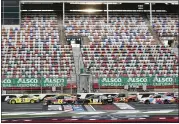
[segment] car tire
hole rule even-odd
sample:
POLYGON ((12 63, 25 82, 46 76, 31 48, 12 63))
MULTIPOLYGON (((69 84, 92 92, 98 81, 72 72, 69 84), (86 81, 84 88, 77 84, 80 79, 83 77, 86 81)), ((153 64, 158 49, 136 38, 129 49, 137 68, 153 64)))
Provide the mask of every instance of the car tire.
POLYGON ((52 105, 52 103, 53 102, 49 101, 48 100, 47 105, 52 105))
POLYGON ((151 101, 147 100, 146 99, 145 104, 150 104, 150 102, 151 101))
POLYGON ((84 105, 88 105, 89 101, 84 101, 84 105))
POLYGON ((108 103, 105 99, 103 102, 104 105, 107 105, 108 103))
POLYGON ((132 102, 136 102, 136 100, 134 99, 132 99, 132 102))
POLYGON ((35 103, 35 100, 30 100, 31 105, 32 104, 35 103))
POLYGON ((133 100, 131 99, 129 99, 128 102, 133 102, 133 100))
POLYGON ((16 104, 16 101, 15 100, 11 100, 10 104, 11 103, 12 104, 16 104))
POLYGON ((66 101, 67 105, 72 105, 72 101, 67 101, 67 103, 66 101))
POLYGON ((164 100, 164 104, 169 104, 168 100, 164 100))

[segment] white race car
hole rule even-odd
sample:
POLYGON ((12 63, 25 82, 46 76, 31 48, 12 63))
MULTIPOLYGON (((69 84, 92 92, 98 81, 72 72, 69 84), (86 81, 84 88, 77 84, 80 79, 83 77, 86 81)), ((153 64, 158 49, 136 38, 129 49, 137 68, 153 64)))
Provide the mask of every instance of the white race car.
POLYGON ((170 96, 162 95, 151 95, 148 97, 141 98, 140 102, 139 100, 140 103, 149 104, 168 104, 176 102, 175 101, 174 97, 170 96))

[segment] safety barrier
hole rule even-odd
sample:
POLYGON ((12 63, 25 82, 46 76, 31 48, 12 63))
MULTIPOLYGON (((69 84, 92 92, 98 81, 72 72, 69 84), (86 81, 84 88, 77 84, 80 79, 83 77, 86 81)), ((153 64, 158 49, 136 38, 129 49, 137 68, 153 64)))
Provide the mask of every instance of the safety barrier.
MULTIPOLYGON (((77 94, 79 98, 83 98, 88 97, 92 95, 113 95, 111 96, 118 94, 124 94, 128 95, 132 94, 135 95, 133 94, 137 95, 138 98, 141 94, 164 94, 168 92, 129 92, 127 93, 77 93, 76 96, 77 94)), ((46 94, 4 94, 0 95, 5 97, 6 96, 18 97, 24 95, 34 95, 40 97, 40 99, 42 99, 47 96, 56 95, 61 93, 48 93, 46 94)), ((174 94, 178 94, 178 92, 174 92, 174 94)))

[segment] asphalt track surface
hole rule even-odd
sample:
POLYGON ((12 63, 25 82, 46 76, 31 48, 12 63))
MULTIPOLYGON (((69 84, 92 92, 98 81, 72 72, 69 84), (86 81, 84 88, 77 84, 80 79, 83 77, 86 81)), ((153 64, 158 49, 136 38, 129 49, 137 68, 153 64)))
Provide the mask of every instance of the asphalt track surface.
MULTIPOLYGON (((27 111, 25 112, 30 111, 48 111, 47 107, 43 106, 43 104, 42 103, 28 104, 7 104, 6 102, 2 102, 2 103, 1 107, 2 105, 1 111, 4 112, 16 112, 27 111)), ((177 104, 150 104, 148 105, 135 102, 131 103, 128 103, 129 105, 133 107, 137 110, 160 110, 171 109, 175 109, 175 110, 179 108, 179 105, 177 104)), ((104 108, 100 106, 106 106, 104 105, 93 105, 96 110, 99 111, 103 111, 104 109, 104 108), (95 107, 98 106, 100 107, 95 107)), ((113 107, 109 107, 108 111, 109 110, 117 110, 117 107, 114 105, 110 105, 113 107)), ((119 108, 118 110, 120 110, 119 108)))

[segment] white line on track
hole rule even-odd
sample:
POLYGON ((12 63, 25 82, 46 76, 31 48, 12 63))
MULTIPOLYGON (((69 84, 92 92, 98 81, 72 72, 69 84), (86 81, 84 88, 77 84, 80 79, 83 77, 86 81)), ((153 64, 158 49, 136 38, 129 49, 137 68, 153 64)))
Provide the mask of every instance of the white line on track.
POLYGON ((160 117, 162 118, 158 118, 161 119, 167 119, 164 117, 160 117))
POLYGON ((120 120, 117 118, 113 118, 110 120, 120 120))
POLYGON ((139 118, 139 119, 143 120, 141 119, 147 119, 145 118, 139 118))
POLYGON ((91 108, 95 111, 96 111, 92 105, 90 105, 91 108))
POLYGON ((6 120, 0 120, 3 122, 8 121, 6 120))
POLYGON ((14 122, 19 120, 12 120, 14 122))
POLYGON ((95 119, 88 119, 91 120, 97 120, 95 119))
POLYGON ((174 119, 179 119, 179 117, 174 117, 174 119))
POLYGON ((59 120, 57 119, 51 119, 54 120, 59 120))
POLYGON ((153 111, 141 112, 144 113, 169 113, 175 111, 173 110, 160 110, 158 111, 153 111))
POLYGON ((112 114, 123 114, 136 113, 141 113, 141 111, 137 110, 120 110, 115 113, 112 114))
POLYGON ((33 121, 31 120, 23 120, 26 121, 33 121))
POLYGON ((77 119, 69 119, 72 120, 79 120, 77 119))

